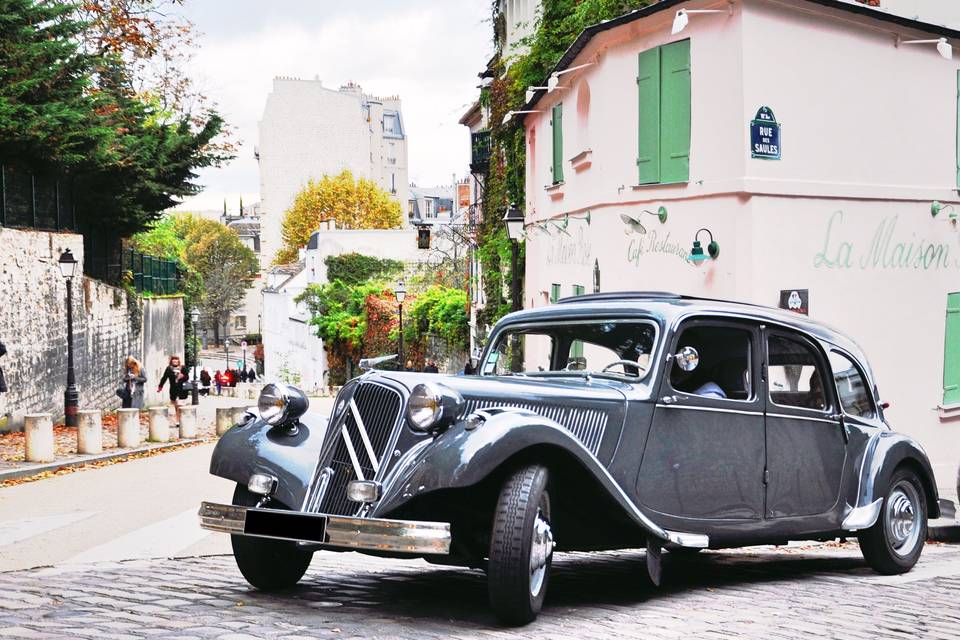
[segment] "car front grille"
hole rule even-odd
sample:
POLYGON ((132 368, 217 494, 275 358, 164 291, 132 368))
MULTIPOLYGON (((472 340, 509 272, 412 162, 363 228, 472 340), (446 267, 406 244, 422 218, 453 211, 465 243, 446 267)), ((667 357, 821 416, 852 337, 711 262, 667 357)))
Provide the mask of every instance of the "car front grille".
POLYGON ((389 448, 394 427, 398 425, 402 407, 402 398, 398 392, 381 384, 372 382, 361 382, 343 415, 335 416, 330 428, 336 430, 331 435, 334 439, 332 451, 319 466, 304 506, 305 511, 338 515, 354 515, 362 505, 347 499, 346 490, 348 482, 357 479, 374 479, 380 470, 389 461, 389 448))

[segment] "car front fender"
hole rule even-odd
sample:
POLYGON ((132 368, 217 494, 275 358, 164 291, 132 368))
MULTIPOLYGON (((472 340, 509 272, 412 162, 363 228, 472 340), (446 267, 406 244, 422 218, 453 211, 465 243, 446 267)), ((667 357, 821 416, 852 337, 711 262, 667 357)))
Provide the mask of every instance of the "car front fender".
POLYGON ((562 450, 598 483, 632 520, 653 536, 667 541, 670 535, 639 510, 597 459, 578 439, 560 424, 527 410, 506 408, 486 411, 487 419, 475 429, 467 429, 464 421, 459 422, 433 440, 422 441, 406 453, 384 480, 384 495, 375 508, 375 515, 388 514, 417 497, 440 490, 471 487, 483 481, 509 459, 533 448, 551 447, 562 450))
MULTIPOLYGON (((879 516, 879 509, 869 508, 884 498, 892 475, 896 468, 904 464, 914 467, 923 483, 927 501, 928 518, 933 519, 938 518, 940 514, 939 500, 935 478, 928 458, 925 452, 917 442, 907 436, 892 431, 884 430, 872 436, 866 446, 859 476, 859 489, 855 508, 879 516)), ((861 521, 859 528, 866 528, 861 521)), ((868 522, 870 527, 874 522, 868 522)))
POLYGON ((327 426, 327 418, 308 414, 300 419, 296 433, 292 436, 287 429, 272 427, 258 418, 231 428, 220 438, 213 452, 210 465, 211 474, 246 485, 251 475, 259 472, 277 477, 277 487, 274 497, 288 507, 299 508, 303 502, 321 450, 327 426))

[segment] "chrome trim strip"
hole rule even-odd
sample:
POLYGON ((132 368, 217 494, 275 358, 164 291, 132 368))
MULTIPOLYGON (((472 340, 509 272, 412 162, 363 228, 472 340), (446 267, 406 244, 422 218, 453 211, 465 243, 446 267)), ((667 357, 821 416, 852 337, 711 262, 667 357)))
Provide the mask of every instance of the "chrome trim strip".
POLYGON ((657 403, 656 408, 692 410, 699 411, 709 411, 736 414, 744 415, 763 416, 763 412, 749 411, 728 409, 709 407, 704 407, 685 405, 668 404, 657 403))
POLYGON ((361 480, 365 479, 353 444, 345 424, 341 428, 341 433, 346 445, 357 479, 361 480))
MULTIPOLYGON (((388 551, 432 555, 448 555, 450 551, 451 536, 449 523, 439 522, 359 518, 319 514, 309 514, 326 520, 326 541, 324 546, 366 550, 388 551)), ((244 529, 247 512, 252 510, 269 512, 275 510, 202 502, 198 513, 201 527, 208 530, 245 536, 244 529)), ((284 538, 268 536, 251 536, 311 543, 317 544, 313 541, 303 541, 293 538, 284 538)))
POLYGON ((830 424, 834 426, 839 426, 839 420, 831 420, 826 418, 822 418, 810 416, 794 415, 775 413, 769 413, 765 414, 770 417, 799 420, 822 422, 830 424))
POLYGON ((668 540, 676 545, 683 547, 696 548, 709 548, 709 537, 705 534, 699 534, 678 532, 667 530, 668 540))
POLYGON ((357 425, 360 436, 373 467, 375 474, 379 471, 379 461, 374 451, 364 424, 354 399, 352 397, 349 406, 351 412, 357 425))

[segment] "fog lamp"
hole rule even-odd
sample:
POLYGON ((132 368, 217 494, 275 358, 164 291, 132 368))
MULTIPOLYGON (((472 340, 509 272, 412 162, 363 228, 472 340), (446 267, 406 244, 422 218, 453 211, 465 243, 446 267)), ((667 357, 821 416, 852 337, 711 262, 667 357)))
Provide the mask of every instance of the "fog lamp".
POLYGON ((374 502, 380 498, 380 483, 372 480, 355 480, 349 482, 347 486, 346 493, 349 500, 356 502, 362 502, 367 503, 374 502))
POLYGON ((254 474, 249 478, 247 488, 252 493, 267 496, 272 494, 276 490, 278 479, 268 474, 254 474))

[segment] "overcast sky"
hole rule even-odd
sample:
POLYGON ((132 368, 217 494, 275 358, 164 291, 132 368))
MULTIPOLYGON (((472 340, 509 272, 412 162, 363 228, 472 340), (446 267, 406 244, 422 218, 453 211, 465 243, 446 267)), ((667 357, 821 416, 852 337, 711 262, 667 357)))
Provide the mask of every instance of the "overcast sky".
POLYGON ((233 210, 242 194, 245 204, 259 201, 259 174, 253 151, 258 135, 257 126, 274 76, 319 77, 327 87, 336 88, 350 80, 359 83, 366 92, 378 95, 399 95, 409 140, 409 179, 422 187, 450 183, 453 174, 464 175, 469 161, 469 132, 457 121, 477 96, 478 74, 492 53, 489 0, 365 0, 357 3, 338 0, 232 0, 228 3, 205 0, 186 0, 182 14, 193 22, 202 34, 191 71, 206 94, 218 103, 221 113, 237 130, 243 144, 237 158, 224 168, 202 171, 200 180, 205 192, 184 202, 178 209, 221 209, 225 197, 233 210))

